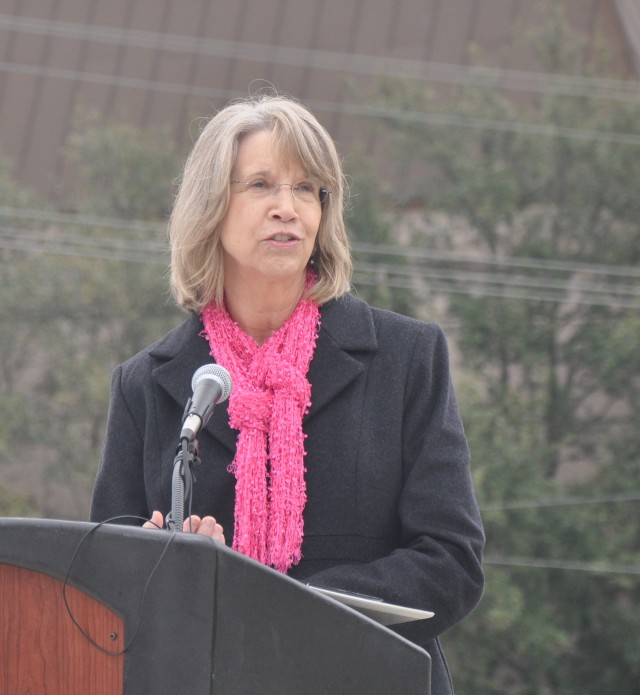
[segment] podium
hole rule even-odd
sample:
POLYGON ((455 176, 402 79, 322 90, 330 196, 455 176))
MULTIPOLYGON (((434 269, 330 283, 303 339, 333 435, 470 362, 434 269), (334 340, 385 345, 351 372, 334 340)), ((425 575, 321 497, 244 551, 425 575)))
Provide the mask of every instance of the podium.
POLYGON ((146 530, 124 525, 97 525, 84 522, 8 518, 0 520, 0 692, 4 695, 384 695, 395 693, 429 695, 430 656, 422 649, 352 609, 211 540, 197 535, 146 530))

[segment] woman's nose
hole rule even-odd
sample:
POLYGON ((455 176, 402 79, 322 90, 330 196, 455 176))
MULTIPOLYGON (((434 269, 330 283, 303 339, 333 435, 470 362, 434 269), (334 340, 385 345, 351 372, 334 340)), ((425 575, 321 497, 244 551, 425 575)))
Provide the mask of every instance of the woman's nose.
POLYGON ((290 184, 280 184, 273 196, 273 203, 271 209, 271 214, 281 219, 290 219, 297 216, 296 199, 294 195, 292 185, 290 184))

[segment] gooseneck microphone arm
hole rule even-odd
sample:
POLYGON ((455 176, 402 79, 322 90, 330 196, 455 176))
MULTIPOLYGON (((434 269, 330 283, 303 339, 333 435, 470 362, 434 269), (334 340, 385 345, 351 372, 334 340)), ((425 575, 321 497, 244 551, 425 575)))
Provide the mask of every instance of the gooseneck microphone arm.
POLYGON ((167 529, 181 531, 183 530, 185 504, 190 510, 194 479, 192 467, 200 463, 196 435, 205 426, 212 415, 215 406, 228 398, 232 387, 231 377, 225 368, 216 364, 208 364, 199 368, 194 374, 192 380, 192 396, 188 402, 183 415, 183 422, 179 443, 174 461, 172 484, 172 508, 167 518, 167 529))

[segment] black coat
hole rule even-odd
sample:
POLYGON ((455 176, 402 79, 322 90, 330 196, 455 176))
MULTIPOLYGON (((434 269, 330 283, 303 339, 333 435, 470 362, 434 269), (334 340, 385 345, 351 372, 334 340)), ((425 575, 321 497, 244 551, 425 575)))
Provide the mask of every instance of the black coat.
MULTIPOLYGON (((394 603, 435 611, 435 618, 397 626, 394 630, 425 648, 432 657, 432 693, 442 695, 454 692, 437 636, 467 615, 480 599, 483 585, 481 558, 484 537, 469 470, 469 453, 450 378, 446 341, 439 327, 373 308, 349 294, 322 307, 321 328, 308 376, 312 387, 312 407, 304 420, 307 502, 304 513, 303 560, 288 573, 294 578, 380 597, 394 603)), ((119 367, 114 371, 108 426, 92 504, 92 520, 100 520, 126 513, 148 518, 156 508, 166 514, 171 508, 171 475, 185 405, 191 394, 191 377, 198 367, 212 361, 199 317, 192 316, 166 336, 119 367)), ((192 513, 214 515, 223 526, 228 544, 233 531, 234 477, 226 470, 234 455, 237 432, 229 427, 226 403, 219 405, 207 427, 198 436, 202 465, 197 468, 192 513)))

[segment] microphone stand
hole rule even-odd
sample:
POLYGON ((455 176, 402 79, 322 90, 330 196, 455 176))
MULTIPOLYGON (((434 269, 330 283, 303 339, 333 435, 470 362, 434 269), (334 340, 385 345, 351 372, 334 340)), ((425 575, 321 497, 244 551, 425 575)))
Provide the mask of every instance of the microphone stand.
POLYGON ((200 428, 205 426, 212 414, 214 406, 228 397, 232 386, 231 378, 226 369, 215 363, 201 366, 196 372, 192 380, 193 395, 188 401, 183 414, 180 440, 174 460, 172 483, 172 508, 166 519, 167 528, 172 531, 183 531, 185 502, 188 510, 191 511, 193 484, 195 479, 192 466, 200 464, 196 434, 200 428))
POLYGON ((200 464, 197 448, 197 440, 183 437, 178 447, 174 462, 172 482, 172 508, 167 518, 167 530, 183 531, 185 503, 189 511, 191 507, 194 477, 193 466, 200 464))

